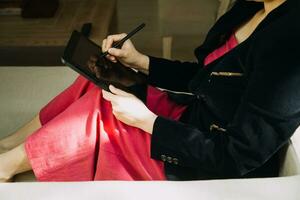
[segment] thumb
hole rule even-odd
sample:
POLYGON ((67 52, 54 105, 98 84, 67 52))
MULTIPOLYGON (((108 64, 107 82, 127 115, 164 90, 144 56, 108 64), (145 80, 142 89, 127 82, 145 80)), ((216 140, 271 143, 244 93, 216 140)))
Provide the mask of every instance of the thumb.
POLYGON ((108 51, 109 54, 114 56, 117 57, 125 57, 125 53, 126 54, 124 50, 115 48, 110 48, 108 51))
POLYGON ((110 84, 109 89, 113 94, 123 96, 131 96, 131 94, 124 91, 115 87, 112 85, 111 86, 110 84))

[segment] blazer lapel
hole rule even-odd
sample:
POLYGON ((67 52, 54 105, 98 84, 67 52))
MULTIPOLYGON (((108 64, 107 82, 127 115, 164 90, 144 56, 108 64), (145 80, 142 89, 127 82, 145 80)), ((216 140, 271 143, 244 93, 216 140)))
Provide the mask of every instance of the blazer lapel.
POLYGON ((238 0, 232 8, 224 15, 220 18, 208 33, 206 39, 202 45, 195 49, 194 53, 198 60, 198 61, 203 63, 204 58, 211 52, 221 46, 230 36, 233 32, 235 28, 236 28, 248 19, 252 17, 257 11, 263 8, 263 3, 253 2, 242 0, 238 0))

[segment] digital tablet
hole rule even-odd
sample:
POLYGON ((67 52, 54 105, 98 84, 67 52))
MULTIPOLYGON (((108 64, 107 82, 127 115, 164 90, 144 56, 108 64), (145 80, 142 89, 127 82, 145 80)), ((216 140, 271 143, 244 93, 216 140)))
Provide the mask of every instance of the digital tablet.
POLYGON ((104 57, 101 57, 101 47, 96 44, 87 38, 77 31, 73 31, 73 32, 68 42, 62 57, 62 62, 104 90, 109 91, 108 87, 111 84, 119 88, 128 92, 137 85, 142 85, 146 83, 146 75, 136 71, 121 64, 120 62, 114 63, 104 57))

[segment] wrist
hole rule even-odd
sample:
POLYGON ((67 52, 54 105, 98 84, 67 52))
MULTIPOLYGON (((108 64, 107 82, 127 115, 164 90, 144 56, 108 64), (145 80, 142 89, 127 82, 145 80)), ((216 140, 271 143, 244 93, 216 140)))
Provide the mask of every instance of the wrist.
POLYGON ((140 128, 146 132, 150 134, 152 134, 155 121, 158 116, 155 114, 151 112, 151 114, 149 116, 144 122, 140 123, 141 125, 141 127, 140 128))
POLYGON ((139 58, 137 62, 137 68, 140 69, 148 71, 149 67, 149 63, 150 61, 149 57, 143 54, 141 54, 137 57, 139 58))

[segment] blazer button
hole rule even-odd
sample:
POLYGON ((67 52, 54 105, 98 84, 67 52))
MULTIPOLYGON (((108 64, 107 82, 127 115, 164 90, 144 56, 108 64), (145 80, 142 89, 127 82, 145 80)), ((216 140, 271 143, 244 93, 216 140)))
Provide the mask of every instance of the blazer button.
POLYGON ((177 158, 173 158, 173 163, 176 165, 178 165, 178 159, 177 158))
POLYGON ((172 162, 172 157, 169 157, 168 155, 167 159, 168 163, 172 163, 173 161, 172 162))
POLYGON ((161 155, 161 159, 164 163, 167 159, 166 155, 161 155))

